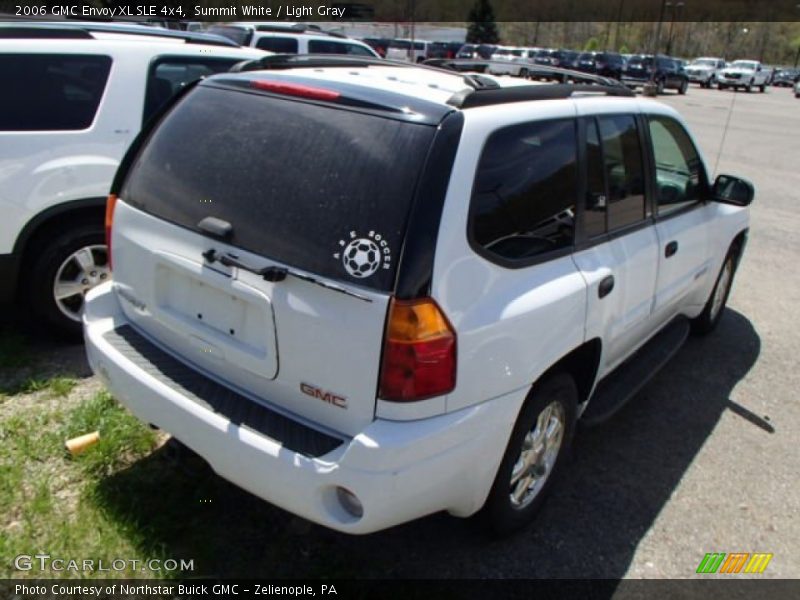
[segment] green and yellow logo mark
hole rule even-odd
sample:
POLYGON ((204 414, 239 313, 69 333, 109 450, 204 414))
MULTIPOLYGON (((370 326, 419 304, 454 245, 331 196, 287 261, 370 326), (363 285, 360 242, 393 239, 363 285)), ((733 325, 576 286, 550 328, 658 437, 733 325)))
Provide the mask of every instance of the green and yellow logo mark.
POLYGON ((763 573, 774 555, 771 553, 707 553, 701 561, 696 570, 696 573, 705 574, 712 574, 716 573, 725 574, 752 573, 763 573))

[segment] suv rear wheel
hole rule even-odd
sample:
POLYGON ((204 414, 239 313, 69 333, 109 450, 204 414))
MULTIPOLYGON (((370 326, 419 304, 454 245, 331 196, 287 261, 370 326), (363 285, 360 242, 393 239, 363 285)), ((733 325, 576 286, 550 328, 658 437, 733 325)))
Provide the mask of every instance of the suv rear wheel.
POLYGON ((569 451, 574 433, 578 394, 574 379, 566 373, 558 373, 544 379, 533 388, 521 411, 513 430, 510 439, 482 513, 491 532, 497 535, 506 535, 522 527, 531 521, 542 505, 569 451))
POLYGON ((82 317, 85 294, 92 288, 111 278, 104 232, 100 226, 88 222, 75 226, 70 226, 47 241, 45 246, 36 249, 37 254, 22 277, 27 280, 27 296, 32 313, 39 323, 46 326, 58 335, 73 340, 79 340, 82 333, 82 317))

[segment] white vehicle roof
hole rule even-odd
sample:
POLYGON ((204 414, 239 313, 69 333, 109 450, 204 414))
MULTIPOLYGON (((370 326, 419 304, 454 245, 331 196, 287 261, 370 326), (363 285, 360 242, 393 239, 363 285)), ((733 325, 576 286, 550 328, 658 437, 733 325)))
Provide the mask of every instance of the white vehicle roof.
POLYGON ((99 52, 101 48, 105 52, 116 50, 124 51, 128 55, 136 54, 149 55, 168 52, 172 55, 197 55, 227 57, 239 57, 243 60, 250 60, 273 54, 259 49, 199 44, 195 43, 187 44, 181 39, 169 39, 164 37, 106 32, 92 32, 92 39, 62 39, 58 38, 42 39, 0 39, 0 52, 53 53, 75 54, 99 52))
MULTIPOLYGON (((501 88, 545 86, 553 85, 545 82, 532 82, 524 79, 497 77, 484 73, 457 73, 425 68, 385 65, 371 65, 367 68, 353 68, 331 67, 283 69, 279 71, 281 78, 295 78, 306 81, 315 79, 323 88, 326 81, 347 84, 406 96, 452 107, 449 102, 455 94, 467 92, 473 89, 464 79, 464 75, 480 76, 484 80, 491 80, 501 88)), ((608 111, 609 107, 619 111, 638 112, 643 109, 651 113, 667 114, 682 120, 677 112, 670 107, 651 100, 644 100, 632 97, 608 96, 599 92, 580 92, 569 98, 547 100, 533 99, 529 101, 502 103, 506 106, 519 106, 533 102, 539 105, 558 103, 566 101, 579 102, 582 108, 590 113, 608 111)), ((486 107, 470 109, 475 111, 490 110, 497 111, 497 103, 486 107)))

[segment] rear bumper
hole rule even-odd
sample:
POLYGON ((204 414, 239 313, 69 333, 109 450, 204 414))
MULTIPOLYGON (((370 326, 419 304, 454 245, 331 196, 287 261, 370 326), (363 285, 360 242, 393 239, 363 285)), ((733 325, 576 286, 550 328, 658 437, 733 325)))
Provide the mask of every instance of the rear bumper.
POLYGON ((5 304, 10 303, 14 300, 16 293, 16 285, 18 276, 20 259, 18 255, 14 254, 5 254, 0 256, 0 304, 5 304))
POLYGON ((522 390, 453 413, 411 422, 374 421, 355 437, 347 439, 322 456, 313 457, 287 449, 281 442, 239 424, 226 415, 197 403, 109 342, 115 331, 128 325, 109 283, 96 288, 88 295, 84 319, 86 348, 91 367, 103 380, 113 395, 140 419, 164 429, 202 456, 219 475, 273 504, 332 529, 355 534, 369 533, 445 509, 456 516, 467 516, 477 511, 486 499, 512 427, 527 390, 522 390), (357 518, 346 512, 337 499, 336 486, 344 487, 356 495, 363 505, 363 517, 357 518))

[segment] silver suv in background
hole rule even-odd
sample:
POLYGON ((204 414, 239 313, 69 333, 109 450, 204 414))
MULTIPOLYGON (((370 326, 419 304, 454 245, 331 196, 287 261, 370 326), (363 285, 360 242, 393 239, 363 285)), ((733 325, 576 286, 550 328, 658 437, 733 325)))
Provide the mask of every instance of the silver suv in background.
POLYGON ((104 228, 105 200, 120 159, 139 130, 169 99, 191 81, 226 70, 238 62, 264 56, 264 52, 239 47, 225 39, 214 36, 132 25, 15 22, 0 25, 0 77, 14 87, 0 95, 0 246, 0 302, 23 301, 38 322, 56 333, 79 336, 85 292, 111 277, 104 228))
POLYGON ((693 60, 690 64, 685 67, 685 71, 690 83, 698 83, 701 87, 710 88, 717 84, 717 75, 726 65, 725 60, 721 58, 709 57, 701 57, 693 60))

